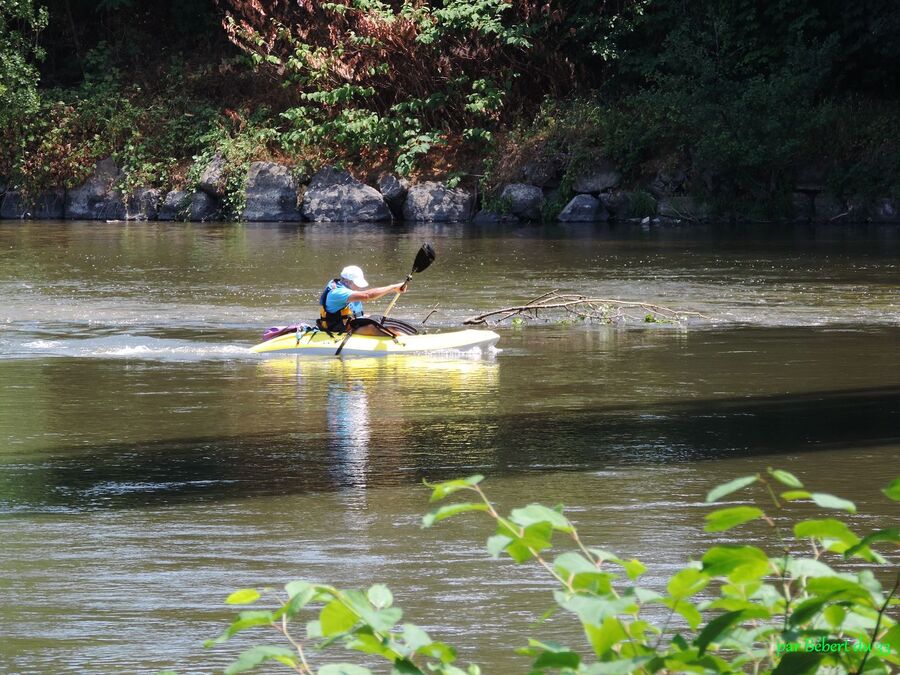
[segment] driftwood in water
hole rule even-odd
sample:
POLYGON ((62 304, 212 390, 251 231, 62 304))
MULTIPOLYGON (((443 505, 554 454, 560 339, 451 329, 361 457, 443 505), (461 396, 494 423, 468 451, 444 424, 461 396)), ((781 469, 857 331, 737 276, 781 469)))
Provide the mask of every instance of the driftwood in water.
POLYGON ((563 293, 554 290, 536 298, 523 305, 513 306, 496 310, 466 319, 463 323, 469 325, 496 323, 515 317, 548 318, 548 315, 561 315, 588 321, 596 321, 604 323, 623 323, 628 321, 651 322, 678 322, 690 317, 709 318, 697 312, 676 310, 656 304, 644 302, 592 297, 582 295, 563 293))

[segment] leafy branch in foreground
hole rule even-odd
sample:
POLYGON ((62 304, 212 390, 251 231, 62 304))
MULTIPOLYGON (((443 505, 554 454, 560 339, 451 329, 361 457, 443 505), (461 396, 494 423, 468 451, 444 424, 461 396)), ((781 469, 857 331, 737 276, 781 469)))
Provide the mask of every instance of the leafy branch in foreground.
MULTIPOLYGON (((302 674, 335 675, 363 675, 370 673, 369 669, 350 663, 329 663, 314 670, 307 655, 311 651, 319 651, 335 643, 343 644, 346 648, 386 659, 393 665, 393 672, 407 674, 422 673, 423 669, 441 675, 480 675, 480 669, 473 665, 464 670, 452 665, 456 658, 455 649, 441 642, 433 641, 424 629, 412 624, 400 624, 402 610, 393 606, 393 595, 385 585, 372 585, 367 592, 338 589, 332 586, 295 581, 284 586, 287 598, 277 610, 248 610, 240 612, 237 619, 217 638, 206 643, 207 648, 224 642, 243 630, 259 626, 275 628, 291 646, 255 646, 243 652, 225 671, 226 675, 248 671, 267 661, 277 661, 302 674), (292 624, 303 609, 319 604, 318 619, 305 623, 305 638, 300 638, 291 633, 292 624)), ((226 600, 226 604, 249 605, 258 601, 263 595, 254 589, 244 589, 233 592, 226 600)))
MULTIPOLYGON (((533 503, 502 516, 481 488, 482 475, 430 485, 433 503, 459 493, 473 493, 476 499, 440 505, 423 517, 423 528, 465 513, 482 512, 493 520, 497 528, 486 544, 493 558, 506 554, 517 563, 535 561, 558 585, 553 596, 559 608, 578 618, 588 645, 567 647, 545 638, 533 639, 518 653, 534 658, 531 672, 594 675, 628 673, 770 673, 774 675, 827 672, 863 674, 888 673, 890 666, 899 666, 900 625, 889 614, 898 606, 898 569, 872 548, 878 544, 900 545, 900 529, 880 529, 861 538, 840 518, 802 519, 788 526, 788 508, 803 501, 830 511, 856 512, 854 503, 826 493, 808 491, 794 474, 770 468, 767 472, 740 477, 711 489, 706 500, 710 504, 754 487, 762 502, 723 507, 706 515, 706 532, 717 533, 756 523, 771 532, 780 545, 773 555, 754 545, 716 544, 668 579, 664 594, 637 583, 647 569, 643 564, 585 544, 563 510, 533 503), (852 559, 860 561, 848 569, 831 567, 852 559), (665 617, 659 626, 652 623, 646 613, 665 617), (872 568, 891 582, 885 590, 872 568)), ((241 673, 269 660, 277 660, 300 673, 326 675, 366 675, 370 669, 350 663, 330 663, 314 669, 309 656, 337 643, 391 663, 391 672, 399 675, 432 672, 450 675, 477 675, 479 668, 473 665, 464 671, 454 665, 455 651, 412 624, 399 624, 402 615, 386 586, 376 585, 363 592, 298 581, 286 585, 287 600, 275 611, 244 611, 212 645, 224 642, 239 632, 262 625, 276 629, 291 646, 256 646, 242 653, 225 673, 241 673), (318 612, 318 618, 307 623, 303 639, 289 631, 302 610, 318 612)), ((246 588, 228 597, 229 604, 250 604, 260 600, 260 592, 246 588)), ((882 491, 890 500, 900 501, 899 477, 882 491)))

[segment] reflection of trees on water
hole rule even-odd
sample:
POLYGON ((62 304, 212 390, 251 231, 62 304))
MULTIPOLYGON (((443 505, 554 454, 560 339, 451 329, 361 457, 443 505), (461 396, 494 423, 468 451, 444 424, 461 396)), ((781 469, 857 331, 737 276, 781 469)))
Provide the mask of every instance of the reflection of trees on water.
POLYGON ((343 490, 356 494, 374 486, 398 485, 470 474, 593 470, 636 463, 671 464, 714 458, 812 451, 825 447, 888 446, 895 443, 900 391, 895 387, 776 396, 711 399, 655 405, 610 407, 585 406, 575 411, 501 411, 497 365, 489 363, 409 375, 402 367, 388 364, 299 368, 294 362, 292 372, 280 372, 281 387, 265 386, 269 406, 252 410, 256 415, 272 410, 294 427, 286 432, 284 422, 271 433, 126 442, 59 448, 53 456, 5 466, 0 478, 0 510, 118 507, 161 505, 177 501, 343 490))
POLYGON ((444 448, 458 446, 480 453, 490 446, 482 436, 492 427, 488 419, 498 413, 498 363, 479 359, 431 359, 408 357, 373 359, 311 359, 295 358, 259 361, 253 387, 233 399, 234 406, 223 403, 207 414, 219 416, 220 435, 83 444, 56 448, 38 464, 23 463, 0 474, 0 510, 111 507, 157 505, 176 501, 212 499, 318 491, 347 490, 361 493, 373 483, 384 485, 405 483, 410 475, 419 475, 419 465, 444 461, 444 448), (268 422, 272 432, 231 435, 228 429, 241 428, 240 420, 268 422), (433 432, 440 434, 440 444, 431 442, 433 432))

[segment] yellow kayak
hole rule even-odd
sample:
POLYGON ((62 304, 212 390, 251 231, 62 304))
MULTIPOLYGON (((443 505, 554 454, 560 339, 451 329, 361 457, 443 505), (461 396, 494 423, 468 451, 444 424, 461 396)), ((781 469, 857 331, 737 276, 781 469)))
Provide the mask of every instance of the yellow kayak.
MULTIPOLYGON (((487 347, 496 343, 500 336, 493 331, 468 329, 453 332, 407 335, 392 337, 381 335, 351 335, 344 345, 341 354, 359 356, 382 356, 392 354, 418 353, 468 350, 475 347, 487 347)), ((330 335, 323 331, 314 330, 305 332, 292 332, 277 336, 252 347, 249 351, 260 354, 277 353, 286 353, 333 356, 343 341, 345 336, 341 334, 330 335)))

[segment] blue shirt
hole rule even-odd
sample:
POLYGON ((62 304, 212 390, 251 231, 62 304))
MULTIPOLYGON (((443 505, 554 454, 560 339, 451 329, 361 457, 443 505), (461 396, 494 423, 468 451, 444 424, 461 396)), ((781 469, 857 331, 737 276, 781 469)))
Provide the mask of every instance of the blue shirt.
POLYGON ((360 301, 350 302, 350 296, 354 291, 340 283, 337 283, 335 288, 328 293, 326 300, 326 311, 331 312, 339 312, 345 307, 349 306, 355 316, 361 316, 363 313, 363 307, 360 301))

